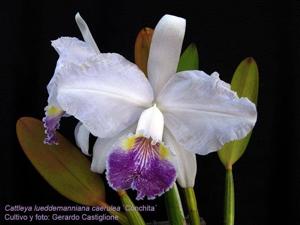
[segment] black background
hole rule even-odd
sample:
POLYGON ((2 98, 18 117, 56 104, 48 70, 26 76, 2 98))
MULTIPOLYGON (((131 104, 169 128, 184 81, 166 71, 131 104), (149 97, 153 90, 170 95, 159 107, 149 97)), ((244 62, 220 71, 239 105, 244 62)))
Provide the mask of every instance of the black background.
MULTIPOLYGON (((234 70, 241 60, 249 56, 254 57, 258 65, 260 74, 260 84, 258 104, 258 121, 246 152, 234 167, 236 198, 236 225, 300 224, 300 170, 298 165, 300 161, 299 134, 297 127, 299 126, 299 73, 297 69, 299 54, 299 2, 245 1, 236 2, 220 1, 201 1, 192 2, 182 1, 141 1, 134 3, 126 1, 15 1, 1 3, 0 13, 1 45, 0 52, 1 140, 1 198, 0 204, 2 213, 4 204, 22 204, 26 205, 41 204, 67 205, 72 204, 49 186, 34 169, 23 153, 17 141, 15 133, 15 124, 18 117, 31 116, 42 118, 47 99, 46 86, 54 71, 57 55, 50 45, 50 41, 61 36, 81 36, 74 20, 75 13, 79 11, 88 24, 101 52, 118 52, 133 62, 134 38, 142 27, 148 26, 153 28, 162 16, 167 13, 187 18, 187 26, 184 47, 193 42, 197 44, 200 60, 200 69, 210 73, 218 71, 222 79, 229 83, 234 70)), ((197 196, 200 213, 205 219, 208 225, 222 225, 222 219, 224 184, 224 171, 216 153, 198 157, 198 171, 195 189, 197 196)), ((147 221, 166 219, 163 201, 159 199, 149 204, 160 204, 156 213, 144 214, 147 221)), ((61 132, 71 139, 76 120, 68 118, 63 121, 61 132)), ((109 203, 119 204, 116 194, 107 188, 109 203)))

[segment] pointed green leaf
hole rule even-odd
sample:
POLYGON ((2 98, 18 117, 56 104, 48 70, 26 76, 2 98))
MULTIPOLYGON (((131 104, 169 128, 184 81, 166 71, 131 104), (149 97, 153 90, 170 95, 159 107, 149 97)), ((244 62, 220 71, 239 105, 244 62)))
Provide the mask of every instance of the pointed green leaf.
MULTIPOLYGON (((231 86, 232 90, 236 91, 239 97, 246 97, 256 104, 257 102, 259 82, 259 75, 257 65, 253 58, 249 57, 242 61, 237 68, 234 74, 232 79, 231 86)), ((245 150, 247 146, 251 136, 251 131, 246 137, 240 140, 230 142, 224 145, 222 149, 218 153, 219 157, 221 161, 227 169, 231 169, 232 165, 241 157, 245 150)))
POLYGON ((135 62, 140 69, 147 75, 147 65, 150 47, 151 42, 153 33, 153 29, 149 28, 145 27, 147 28, 144 28, 138 33, 135 44, 135 62))
POLYGON ((35 118, 23 117, 17 121, 16 129, 18 138, 24 152, 33 165, 47 182, 60 193, 67 198, 77 203, 92 206, 101 204, 105 199, 105 191, 103 183, 100 176, 90 171, 90 161, 75 147, 66 139, 58 133, 59 145, 46 145, 43 143, 44 135, 45 137, 43 123, 35 118))
POLYGON ((257 65, 255 61, 252 57, 248 57, 240 63, 236 70, 234 74, 231 82, 231 86, 232 90, 236 91, 239 97, 246 97, 254 103, 257 104, 258 91, 259 83, 259 74, 257 65))
POLYGON ((187 47, 181 56, 179 62, 177 69, 177 72, 188 70, 198 70, 199 66, 199 62, 198 53, 196 45, 192 43, 187 47))

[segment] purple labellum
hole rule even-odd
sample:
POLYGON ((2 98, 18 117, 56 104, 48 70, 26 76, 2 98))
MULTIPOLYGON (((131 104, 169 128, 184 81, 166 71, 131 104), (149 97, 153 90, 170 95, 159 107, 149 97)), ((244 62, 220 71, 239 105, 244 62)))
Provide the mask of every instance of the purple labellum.
POLYGON ((56 134, 56 130, 59 129, 60 124, 60 120, 64 113, 62 111, 54 114, 49 115, 46 110, 46 115, 42 120, 44 124, 45 132, 46 136, 43 143, 51 145, 52 144, 58 144, 58 140, 56 134))
POLYGON ((123 190, 130 189, 137 190, 137 200, 143 199, 146 195, 148 199, 153 199, 157 196, 159 196, 168 190, 173 184, 176 178, 176 171, 174 167, 166 158, 168 151, 162 143, 153 144, 151 139, 139 136, 135 136, 125 139, 125 141, 130 139, 130 144, 126 144, 127 146, 123 144, 114 150, 112 152, 108 157, 106 174, 108 182, 112 188, 116 190, 123 189, 123 190))

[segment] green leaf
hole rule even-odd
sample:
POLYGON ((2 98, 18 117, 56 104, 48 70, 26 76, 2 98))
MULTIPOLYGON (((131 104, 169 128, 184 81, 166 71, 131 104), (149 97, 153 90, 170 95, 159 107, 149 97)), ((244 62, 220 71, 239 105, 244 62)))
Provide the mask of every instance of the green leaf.
POLYGON ((135 62, 139 68, 143 71, 146 76, 147 74, 147 65, 149 54, 150 47, 153 34, 153 29, 149 28, 145 27, 147 28, 144 28, 138 33, 135 44, 135 62))
POLYGON ((186 49, 181 56, 179 62, 177 69, 177 72, 188 70, 198 70, 199 66, 199 61, 197 48, 195 44, 191 43, 186 49))
POLYGON ((164 195, 165 199, 165 203, 168 217, 171 225, 185 225, 186 223, 183 210, 181 201, 180 197, 176 183, 174 183, 173 187, 167 192, 164 195))
MULTIPOLYGON (((253 58, 249 57, 242 61, 237 68, 234 74, 232 79, 231 86, 232 90, 236 91, 239 97, 246 97, 256 104, 257 103, 259 82, 259 75, 257 65, 253 58)), ((232 165, 242 156, 247 146, 251 136, 251 131, 246 137, 240 140, 230 142, 224 145, 222 149, 218 151, 218 155, 221 161, 227 169, 231 169, 232 165)))
POLYGON ((35 118, 24 117, 17 120, 16 129, 18 138, 24 152, 33 165, 48 183, 61 194, 70 200, 80 204, 93 206, 101 204, 105 201, 105 189, 101 177, 90 171, 90 161, 75 147, 66 139, 61 134, 57 133, 59 145, 45 145, 43 142, 45 136, 44 131, 43 123, 35 118))
POLYGON ((256 62, 255 61, 252 57, 248 57, 240 63, 236 70, 234 74, 231 82, 231 86, 232 90, 236 91, 239 97, 246 97, 254 103, 257 104, 258 91, 259 83, 259 74, 256 62))

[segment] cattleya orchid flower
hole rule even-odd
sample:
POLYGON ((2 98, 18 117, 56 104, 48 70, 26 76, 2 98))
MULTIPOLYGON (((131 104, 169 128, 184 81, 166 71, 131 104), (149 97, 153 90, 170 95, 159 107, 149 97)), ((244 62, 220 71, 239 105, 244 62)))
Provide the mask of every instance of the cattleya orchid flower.
POLYGON ((44 120, 47 134, 46 143, 55 143, 55 129, 58 128, 59 120, 63 115, 72 115, 80 121, 75 130, 78 144, 83 146, 86 153, 89 132, 98 137, 94 147, 92 170, 102 173, 106 168, 106 176, 110 186, 115 190, 124 189, 132 189, 137 191, 137 199, 143 199, 146 195, 150 200, 162 194, 172 186, 177 176, 180 184, 187 187, 194 185, 194 180, 187 177, 195 177, 196 170, 195 154, 204 155, 218 150, 227 142, 245 137, 255 124, 257 115, 255 105, 246 98, 239 98, 235 92, 230 89, 230 85, 219 79, 218 72, 208 76, 204 71, 185 71, 176 73, 185 31, 185 19, 165 14, 156 26, 151 43, 148 61, 148 80, 140 69, 120 55, 115 53, 100 53, 84 21, 77 17, 85 42, 81 41, 76 38, 63 37, 51 42, 59 54, 59 58, 54 75, 48 86, 49 97, 44 120), (190 161, 194 166, 187 166, 190 161))

